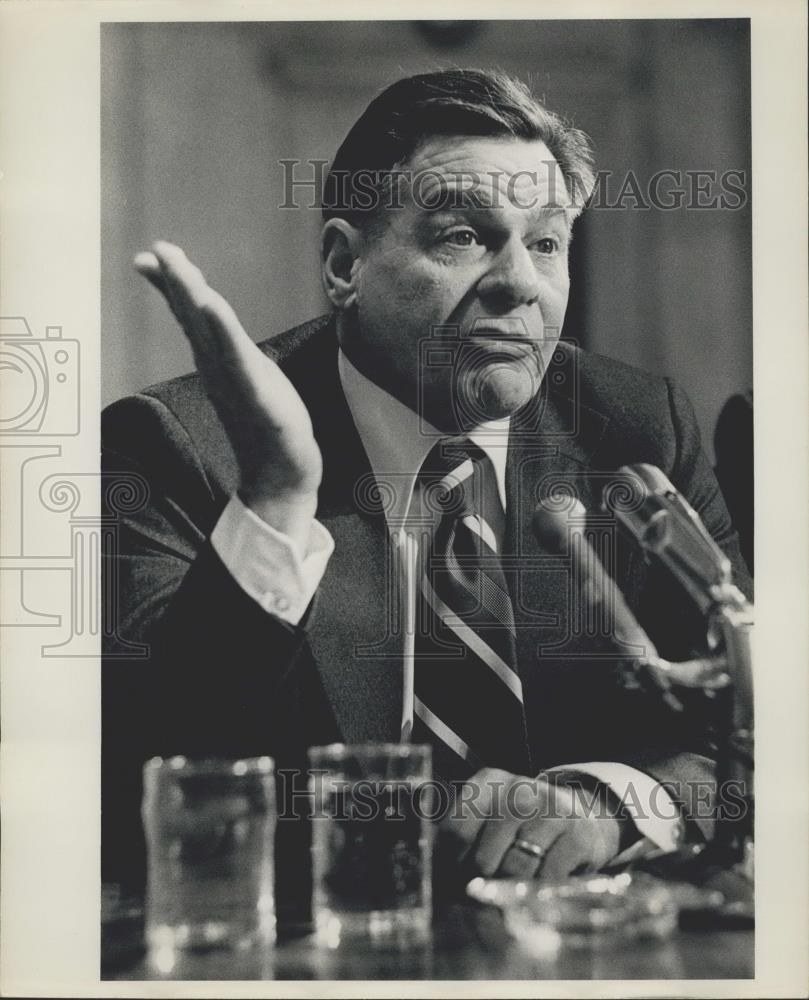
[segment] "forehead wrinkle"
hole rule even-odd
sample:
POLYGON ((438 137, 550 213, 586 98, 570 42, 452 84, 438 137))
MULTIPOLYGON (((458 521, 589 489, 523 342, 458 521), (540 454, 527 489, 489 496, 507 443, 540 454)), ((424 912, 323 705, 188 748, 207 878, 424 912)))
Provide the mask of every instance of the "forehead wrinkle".
POLYGON ((505 194, 513 177, 513 186, 518 190, 534 187, 539 192, 548 188, 555 188, 557 180, 564 186, 564 176, 555 160, 547 162, 541 162, 531 168, 521 167, 515 170, 506 170, 495 164, 484 165, 479 163, 456 166, 453 170, 431 166, 412 171, 412 177, 419 179, 419 184, 422 190, 429 190, 435 186, 450 187, 457 187, 462 190, 489 189, 496 185, 505 194), (548 183, 552 175, 554 184, 548 183))
POLYGON ((509 158, 509 154, 524 152, 530 149, 532 157, 537 154, 543 159, 548 158, 556 162, 549 148, 541 139, 525 139, 507 136, 479 136, 457 137, 436 136, 423 142, 410 155, 408 165, 415 168, 419 166, 419 161, 424 161, 432 166, 443 166, 454 160, 473 159, 479 162, 489 162, 493 164, 495 160, 509 158))
POLYGON ((548 166, 552 164, 558 167, 558 162, 544 142, 538 139, 532 140, 503 137, 474 137, 467 140, 435 139, 422 145, 401 165, 411 168, 414 172, 430 169, 446 169, 448 164, 459 163, 467 168, 473 164, 482 170, 501 169, 505 163, 513 167, 516 161, 523 170, 527 164, 548 166))
POLYGON ((566 211, 571 207, 564 177, 556 161, 552 160, 527 173, 525 168, 506 170, 493 164, 483 164, 478 161, 473 165, 456 164, 452 170, 436 165, 425 166, 413 171, 412 178, 417 179, 415 187, 412 180, 408 183, 411 193, 418 191, 419 208, 425 208, 437 194, 445 194, 435 205, 436 210, 446 208, 444 202, 449 199, 452 203, 451 208, 483 209, 512 206, 523 211, 527 208, 554 211, 566 211))
POLYGON ((503 199, 499 201, 494 205, 487 201, 480 201, 477 192, 460 190, 453 197, 450 204, 440 203, 434 206, 421 206, 427 214, 434 216, 468 212, 471 213, 492 215, 498 211, 512 209, 530 216, 539 220, 562 216, 568 221, 568 217, 573 215, 569 204, 548 204, 524 205, 503 199))

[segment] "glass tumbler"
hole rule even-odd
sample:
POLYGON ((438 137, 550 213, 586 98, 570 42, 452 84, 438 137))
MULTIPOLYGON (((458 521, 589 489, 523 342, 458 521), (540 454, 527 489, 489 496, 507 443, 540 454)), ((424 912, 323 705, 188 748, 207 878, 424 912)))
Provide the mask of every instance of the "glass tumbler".
POLYGON ((310 749, 310 777, 314 806, 313 840, 314 914, 318 938, 333 948, 345 937, 410 944, 422 943, 429 933, 431 917, 432 829, 430 814, 432 799, 431 750, 430 746, 390 744, 334 745, 310 749))
POLYGON ((276 820, 274 764, 271 758, 191 761, 179 756, 168 759, 154 758, 145 764, 142 814, 148 853, 148 871, 145 920, 147 945, 152 952, 222 948, 242 950, 273 942, 275 926, 273 880, 274 835, 276 820))

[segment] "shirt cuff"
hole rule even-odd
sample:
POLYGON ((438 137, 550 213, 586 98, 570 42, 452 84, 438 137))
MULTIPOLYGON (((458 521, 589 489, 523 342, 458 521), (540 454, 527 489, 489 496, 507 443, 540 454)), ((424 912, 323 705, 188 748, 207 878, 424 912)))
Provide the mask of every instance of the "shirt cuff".
POLYGON ((592 777, 606 785, 620 800, 625 814, 632 820, 643 839, 632 845, 615 858, 616 862, 628 861, 652 852, 667 853, 674 851, 681 845, 683 837, 683 823, 678 806, 664 787, 651 776, 626 764, 614 762, 586 762, 548 768, 545 773, 566 772, 578 772, 592 777))
POLYGON ((307 552, 302 556, 296 542, 261 519, 234 494, 226 506, 211 534, 211 544, 222 562, 239 586, 267 612, 294 626, 300 622, 321 580, 335 545, 328 531, 316 520, 312 521, 307 552))

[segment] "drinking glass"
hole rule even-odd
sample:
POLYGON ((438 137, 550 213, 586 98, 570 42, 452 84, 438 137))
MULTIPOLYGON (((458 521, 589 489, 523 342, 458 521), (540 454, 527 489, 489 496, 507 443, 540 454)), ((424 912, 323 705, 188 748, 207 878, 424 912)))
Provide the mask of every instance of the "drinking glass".
POLYGON ((313 837, 314 915, 318 938, 333 948, 345 937, 408 945, 425 942, 431 922, 432 824, 429 817, 432 806, 431 753, 430 746, 390 744, 334 745, 310 749, 310 777, 314 806, 313 837))
POLYGON ((270 757, 235 760, 192 761, 178 755, 169 759, 155 758, 145 764, 142 812, 148 855, 148 872, 145 921, 147 946, 169 969, 172 953, 184 950, 207 950, 217 948, 244 950, 273 941, 274 933, 273 856, 276 818, 274 765, 270 757))

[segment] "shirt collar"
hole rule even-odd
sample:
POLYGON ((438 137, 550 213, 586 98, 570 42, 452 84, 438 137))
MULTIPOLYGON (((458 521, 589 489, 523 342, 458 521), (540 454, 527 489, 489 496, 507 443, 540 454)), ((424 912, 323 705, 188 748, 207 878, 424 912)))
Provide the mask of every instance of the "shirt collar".
MULTIPOLYGON (((389 528, 395 523, 401 524, 409 511, 416 479, 426 456, 437 441, 446 436, 408 407, 360 373, 343 352, 338 350, 338 368, 342 387, 354 422, 368 457, 375 478, 383 492, 389 528)), ((506 510, 505 474, 510 417, 484 423, 467 434, 468 438, 485 452, 492 463, 502 506, 506 510)))

